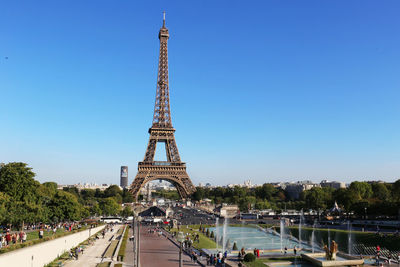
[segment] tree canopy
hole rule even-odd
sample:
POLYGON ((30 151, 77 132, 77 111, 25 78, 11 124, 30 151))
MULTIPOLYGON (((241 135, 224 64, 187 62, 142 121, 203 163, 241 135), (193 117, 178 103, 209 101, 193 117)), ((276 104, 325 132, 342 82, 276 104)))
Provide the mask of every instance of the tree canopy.
MULTIPOLYGON (((79 190, 75 187, 67 187, 59 191, 57 184, 53 182, 46 182, 42 184, 35 180, 35 174, 32 170, 26 163, 15 162, 7 164, 0 169, 0 225, 10 224, 18 226, 24 223, 34 223, 43 222, 45 223, 67 221, 74 221, 91 216, 116 215, 122 212, 120 204, 134 201, 132 196, 127 189, 122 190, 116 185, 111 186, 104 191, 87 189, 79 190)), ((123 215, 131 214, 130 209, 125 209, 123 215)))

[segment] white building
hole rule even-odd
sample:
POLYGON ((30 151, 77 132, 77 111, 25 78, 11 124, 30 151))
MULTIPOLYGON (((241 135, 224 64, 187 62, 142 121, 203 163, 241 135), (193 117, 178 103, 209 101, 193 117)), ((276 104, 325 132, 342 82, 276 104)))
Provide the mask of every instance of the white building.
POLYGON ((330 187, 335 189, 346 188, 346 184, 343 182, 333 181, 323 180, 323 182, 322 180, 320 184, 322 188, 323 187, 330 187))

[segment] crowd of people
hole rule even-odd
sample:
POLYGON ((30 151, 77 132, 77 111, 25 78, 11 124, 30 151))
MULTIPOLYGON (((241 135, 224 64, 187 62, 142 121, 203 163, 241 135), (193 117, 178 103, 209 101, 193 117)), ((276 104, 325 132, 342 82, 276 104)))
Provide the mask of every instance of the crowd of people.
POLYGON ((381 255, 381 248, 378 244, 375 249, 376 249, 375 262, 376 260, 375 264, 378 266, 383 266, 384 264, 391 265, 392 263, 393 262, 397 260, 398 265, 400 266, 400 253, 396 256, 389 252, 386 256, 387 257, 383 257, 383 255, 381 255))
POLYGON ((225 263, 227 258, 227 251, 223 252, 225 253, 219 252, 215 254, 212 254, 208 256, 207 257, 207 266, 212 266, 225 267, 225 263))
MULTIPOLYGON (((25 243, 28 239, 28 233, 37 231, 37 238, 42 239, 44 238, 46 232, 47 232, 47 236, 51 236, 55 235, 58 230, 64 229, 65 232, 69 231, 73 231, 73 230, 82 228, 83 225, 81 223, 71 222, 64 222, 66 223, 46 224, 34 224, 24 225, 20 231, 13 231, 11 227, 2 228, 4 229, 0 233, 0 249, 13 245, 21 243, 25 243)), ((30 235, 30 239, 35 239, 35 235, 30 235)))
POLYGON ((21 230, 20 232, 15 232, 13 233, 9 230, 11 229, 6 229, 6 232, 2 234, 0 232, 0 248, 5 247, 7 247, 13 244, 26 242, 27 238, 27 235, 25 231, 21 230))

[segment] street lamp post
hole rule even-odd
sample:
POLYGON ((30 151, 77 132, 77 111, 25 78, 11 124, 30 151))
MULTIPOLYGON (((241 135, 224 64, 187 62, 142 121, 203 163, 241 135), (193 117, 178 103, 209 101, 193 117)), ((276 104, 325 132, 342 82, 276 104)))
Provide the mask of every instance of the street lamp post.
POLYGON ((140 261, 140 224, 142 220, 142 218, 143 217, 139 216, 137 218, 137 239, 136 237, 137 243, 137 247, 136 251, 137 251, 136 257, 137 257, 136 261, 137 263, 137 267, 140 267, 141 266, 140 261))
POLYGON ((136 264, 136 237, 137 239, 136 230, 135 224, 136 220, 136 218, 135 215, 132 221, 132 230, 133 236, 134 238, 132 239, 133 245, 133 265, 134 267, 138 266, 136 264))
POLYGON ((179 267, 182 267, 183 266, 182 261, 182 244, 185 238, 184 239, 184 235, 183 232, 179 232, 177 236, 177 240, 180 244, 179 259, 179 267))

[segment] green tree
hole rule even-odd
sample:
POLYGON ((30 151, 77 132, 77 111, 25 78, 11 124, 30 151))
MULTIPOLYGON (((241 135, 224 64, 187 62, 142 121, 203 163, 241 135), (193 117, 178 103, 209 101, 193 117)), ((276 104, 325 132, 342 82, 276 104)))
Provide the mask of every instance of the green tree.
POLYGON ((133 196, 126 187, 125 189, 124 187, 122 194, 122 203, 130 203, 134 202, 134 200, 133 196))
POLYGON ((110 197, 108 198, 107 198, 99 200, 99 206, 102 215, 116 215, 119 213, 120 207, 118 203, 116 202, 114 198, 110 197))
POLYGON ((333 197, 334 201, 337 201, 338 205, 343 206, 346 211, 350 211, 350 210, 352 206, 356 201, 356 193, 347 189, 341 188, 333 192, 333 197))
POLYGON ((128 216, 133 216, 133 212, 130 206, 125 206, 124 209, 121 210, 120 215, 125 218, 130 217, 128 216))
POLYGON ((356 197, 356 201, 370 198, 372 195, 372 188, 370 184, 366 182, 362 182, 354 181, 356 182, 352 182, 349 187, 348 190, 354 194, 353 196, 356 197))
POLYGON ((102 215, 102 210, 100 208, 98 203, 97 202, 95 203, 92 205, 91 205, 89 209, 90 215, 95 216, 102 215))
POLYGON ((400 179, 399 179, 393 184, 392 191, 392 197, 394 201, 400 202, 400 179))
POLYGON ((277 190, 273 185, 265 183, 261 187, 257 187, 255 193, 257 197, 258 198, 266 200, 271 200, 274 194, 275 195, 277 192, 277 190))
POLYGON ((114 197, 118 195, 122 196, 122 191, 119 186, 115 185, 112 185, 110 186, 104 190, 104 195, 106 198, 109 197, 114 197))
POLYGON ((372 192, 373 192, 372 196, 377 199, 381 201, 385 201, 389 199, 391 195, 391 194, 386 185, 387 184, 381 183, 373 183, 371 186, 372 192))
POLYGON ((79 189, 78 188, 73 186, 74 187, 63 187, 63 191, 70 193, 76 196, 77 199, 81 198, 80 197, 79 189))
POLYGON ((333 190, 331 188, 327 187, 325 188, 315 187, 311 189, 303 192, 303 196, 305 200, 307 208, 308 207, 316 210, 321 209, 326 209, 328 206, 331 201, 332 203, 331 195, 333 190))
POLYGON ((78 220, 81 219, 81 211, 82 207, 77 198, 74 194, 64 191, 57 191, 53 198, 50 201, 49 205, 51 212, 51 220, 54 221, 78 220))
POLYGON ((9 205, 10 199, 10 197, 6 194, 2 192, 0 192, 0 226, 1 224, 5 224, 9 223, 7 221, 8 211, 7 209, 9 205))
POLYGON ((192 198, 193 200, 198 201, 203 200, 201 199, 205 198, 205 192, 203 188, 201 187, 197 187, 195 192, 193 193, 192 198))
POLYGON ((16 201, 21 201, 30 200, 36 199, 37 195, 37 190, 40 184, 39 182, 34 179, 35 174, 31 168, 27 167, 27 163, 17 162, 7 164, 0 169, 0 192, 5 192, 16 201))
POLYGON ((86 201, 91 200, 95 198, 96 192, 94 189, 83 189, 80 192, 81 199, 82 198, 86 201))

